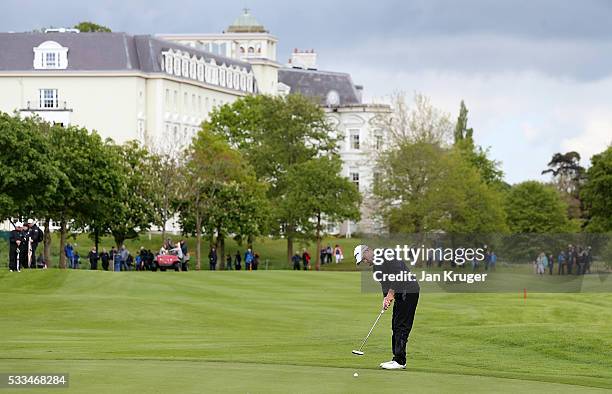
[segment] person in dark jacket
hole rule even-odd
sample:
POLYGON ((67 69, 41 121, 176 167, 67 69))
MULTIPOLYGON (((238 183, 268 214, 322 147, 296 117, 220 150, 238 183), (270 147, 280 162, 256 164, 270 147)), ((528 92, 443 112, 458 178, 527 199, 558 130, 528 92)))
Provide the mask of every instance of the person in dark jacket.
POLYGON ((43 232, 34 221, 33 219, 28 219, 26 231, 27 233, 28 242, 30 242, 30 249, 28 253, 29 259, 28 264, 28 268, 36 268, 36 250, 39 243, 43 241, 44 236, 43 232))
POLYGON ((293 268, 293 270, 300 270, 300 264, 301 258, 298 253, 295 253, 292 258, 293 268))
POLYGON ((385 261, 381 264, 374 264, 374 252, 366 245, 358 245, 354 250, 356 265, 365 262, 372 267, 374 277, 379 281, 384 298, 382 307, 386 311, 393 303, 392 324, 392 349, 393 357, 391 361, 381 363, 380 367, 387 370, 406 369, 406 349, 410 332, 412 328, 419 298, 420 287, 414 276, 402 260, 385 261), (397 280, 398 276, 406 279, 397 280))
POLYGON ((103 248, 101 255, 100 253, 100 257, 102 264, 102 266, 103 270, 108 271, 109 267, 110 256, 108 252, 107 252, 105 248, 103 248))
POLYGON ((88 254, 88 258, 90 263, 90 269, 93 270, 97 270, 97 266, 99 258, 99 256, 95 246, 94 246, 88 254))
POLYGON ((302 256, 303 270, 308 270, 308 267, 310 263, 310 256, 307 251, 308 250, 304 249, 303 252, 302 256))
POLYGON ((232 259, 231 254, 227 254, 226 257, 226 264, 225 269, 228 270, 232 270, 232 259))
POLYGON ((21 264, 24 259, 22 255, 23 247, 24 242, 25 244, 25 237, 23 229, 23 224, 19 222, 14 224, 15 228, 10 232, 9 241, 9 270, 12 272, 19 272, 21 269, 21 264))
POLYGON ((212 247, 208 255, 209 261, 209 268, 211 271, 216 270, 216 266, 217 262, 218 259, 217 254, 215 247, 212 247))
POLYGON ((241 270, 242 267, 241 266, 242 257, 240 252, 238 250, 235 255, 234 262, 235 266, 235 270, 241 270))

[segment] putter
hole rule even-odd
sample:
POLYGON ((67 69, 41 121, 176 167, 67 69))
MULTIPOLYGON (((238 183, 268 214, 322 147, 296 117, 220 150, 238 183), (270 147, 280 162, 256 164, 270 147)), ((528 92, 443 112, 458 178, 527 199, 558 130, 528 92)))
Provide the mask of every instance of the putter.
POLYGON ((381 310, 373 325, 363 341, 361 345, 358 350, 352 350, 352 353, 356 355, 362 356, 365 354, 362 350, 368 339, 374 328, 378 322, 385 310, 381 308, 381 310))

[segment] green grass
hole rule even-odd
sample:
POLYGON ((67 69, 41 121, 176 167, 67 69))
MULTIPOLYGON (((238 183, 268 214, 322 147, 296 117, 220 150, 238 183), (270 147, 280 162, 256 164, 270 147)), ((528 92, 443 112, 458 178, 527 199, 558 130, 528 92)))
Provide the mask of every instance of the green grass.
POLYGON ((380 307, 380 294, 361 294, 359 273, 267 271, 253 272, 122 273, 60 270, 12 272, 0 271, 0 328, 0 372, 70 372, 70 391, 127 393, 146 392, 409 392, 609 392, 612 388, 612 295, 608 293, 578 294, 532 294, 524 301, 520 293, 492 294, 422 293, 410 345, 407 371, 380 371, 377 364, 390 358, 390 317, 385 314, 367 344, 365 357, 351 355, 367 332, 380 307))

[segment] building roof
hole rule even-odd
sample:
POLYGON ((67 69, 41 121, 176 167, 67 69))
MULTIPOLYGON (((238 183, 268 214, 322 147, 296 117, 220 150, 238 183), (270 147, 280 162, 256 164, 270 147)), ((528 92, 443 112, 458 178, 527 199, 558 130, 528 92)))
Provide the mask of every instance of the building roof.
POLYGON ((34 55, 33 48, 46 41, 54 41, 63 46, 68 48, 68 65, 67 70, 78 71, 114 71, 137 70, 144 72, 162 72, 160 64, 161 52, 170 49, 184 51, 207 60, 214 59, 217 64, 235 65, 245 69, 252 70, 249 63, 225 57, 173 42, 167 41, 148 35, 131 35, 124 33, 0 33, 0 71, 34 71, 33 63, 34 55))
POLYGON ((250 10, 247 8, 245 8, 240 16, 234 20, 234 22, 228 27, 227 31, 237 33, 268 33, 264 26, 260 23, 250 14, 250 10))
POLYGON ((341 106, 361 103, 361 98, 355 86, 352 81, 350 74, 334 72, 293 68, 281 68, 278 72, 278 81, 289 86, 291 93, 299 93, 305 96, 321 99, 320 104, 325 106, 329 105, 328 96, 332 90, 336 92, 339 100, 336 105, 341 106))

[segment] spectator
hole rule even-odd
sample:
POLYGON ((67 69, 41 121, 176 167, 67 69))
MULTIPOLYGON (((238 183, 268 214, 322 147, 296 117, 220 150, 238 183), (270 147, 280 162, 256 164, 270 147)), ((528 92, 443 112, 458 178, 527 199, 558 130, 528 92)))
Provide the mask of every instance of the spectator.
POLYGON ((114 272, 119 272, 121 269, 121 252, 120 254, 117 250, 114 255, 114 259, 112 260, 114 265, 114 272))
POLYGON ((570 275, 572 274, 573 268, 575 261, 575 248, 570 244, 569 246, 568 244, 567 261, 567 274, 570 275))
POLYGON ((553 274, 554 262, 554 257, 552 253, 550 253, 547 259, 548 263, 549 274, 551 275, 553 274))
POLYGON ((23 225, 18 222, 14 224, 15 228, 10 232, 9 245, 9 268, 10 272, 20 272, 21 268, 21 264, 22 258, 21 254, 22 246, 22 242, 24 242, 23 231, 23 225))
POLYGON ((565 274, 566 264, 566 259, 565 252, 561 250, 557 258, 558 266, 558 275, 563 275, 565 274))
POLYGON ((335 259, 336 264, 342 262, 344 255, 343 257, 343 252, 341 248, 338 244, 336 244, 334 249, 335 259))
POLYGON ((292 258, 293 268, 293 270, 300 270, 300 264, 301 258, 298 253, 295 253, 292 258))
POLYGON ((95 247, 95 245, 88 254, 88 258, 90 263, 90 269, 93 270, 97 270, 97 266, 99 258, 99 256, 95 247))
POLYGON ((252 270, 257 270, 258 268, 260 256, 256 253, 254 253, 253 256, 252 266, 252 270))
POLYGON ((187 271, 188 269, 189 262, 190 258, 188 251, 188 247, 186 241, 182 238, 180 242, 179 242, 183 256, 183 258, 181 262, 181 267, 182 271, 187 271))
POLYGON ((321 261, 321 265, 324 265, 326 262, 327 257, 327 253, 325 248, 321 248, 320 252, 320 256, 319 256, 321 261))
POLYGON ((326 262, 327 264, 331 264, 332 260, 332 250, 331 245, 328 244, 327 248, 326 249, 326 262))
POLYGON ((112 246, 109 256, 111 262, 114 264, 114 260, 116 253, 117 255, 117 250, 115 246, 112 246))
POLYGON ((101 261, 103 270, 108 271, 110 258, 109 253, 105 250, 107 249, 103 248, 102 251, 99 256, 101 261))
POLYGON ((75 250, 73 256, 73 269, 79 269, 80 265, 80 256, 78 252, 78 251, 75 250))
POLYGON ((491 269, 491 271, 495 271, 496 267, 497 257, 495 253, 492 250, 489 256, 489 265, 491 269))
POLYGON ((126 262, 127 270, 130 271, 131 271, 134 265, 134 259, 133 255, 130 254, 132 253, 128 253, 128 258, 127 256, 126 262))
POLYGON ((135 258, 135 267, 136 271, 141 271, 142 269, 142 257, 139 253, 135 258))
POLYGON ((29 255, 28 268, 36 268, 36 261, 35 263, 36 255, 36 250, 39 243, 43 241, 43 232, 34 221, 33 219, 28 219, 27 226, 25 230, 27 234, 27 238, 30 245, 29 255))
POLYGON ((128 267, 127 262, 128 262, 128 258, 130 255, 125 245, 122 245, 118 253, 120 257, 120 262, 121 264, 120 269, 123 271, 128 271, 128 267))
POLYGON ((250 271, 252 267, 251 266, 253 259, 253 254, 251 249, 249 247, 245 253, 245 259, 244 257, 245 263, 245 270, 250 271))
POLYGON ((242 258, 240 253, 238 250, 235 255, 234 262, 235 266, 235 270, 241 270, 241 262, 242 258))
POLYGON ((218 258, 217 255, 216 248, 214 247, 212 247, 208 255, 209 261, 209 269, 212 271, 216 270, 217 258, 218 258))
POLYGON ((36 264, 37 268, 43 269, 47 269, 48 267, 48 265, 44 258, 42 254, 39 254, 36 264))
POLYGON ((304 247, 302 257, 303 269, 304 270, 308 270, 308 268, 310 264, 310 260, 311 258, 306 249, 304 247))
POLYGON ((232 259, 231 254, 227 254, 226 257, 226 270, 232 270, 232 259))
POLYGON ((542 254, 541 252, 536 260, 536 273, 540 275, 543 275, 547 266, 547 259, 546 255, 542 252, 542 254))
POLYGON ((64 248, 64 250, 65 256, 67 260, 69 268, 73 268, 74 252, 73 246, 69 243, 68 242, 64 248))

